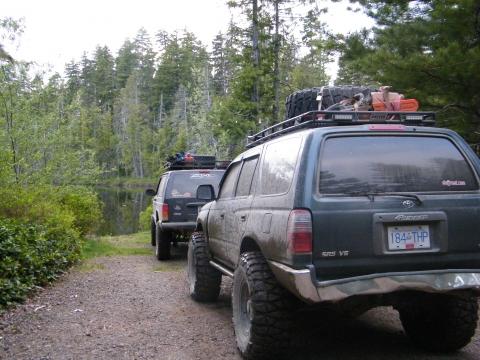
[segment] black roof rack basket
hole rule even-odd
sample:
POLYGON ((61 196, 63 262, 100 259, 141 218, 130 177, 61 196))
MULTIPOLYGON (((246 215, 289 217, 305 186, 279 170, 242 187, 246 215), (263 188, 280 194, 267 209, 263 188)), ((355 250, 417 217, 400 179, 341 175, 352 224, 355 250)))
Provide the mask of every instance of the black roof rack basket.
POLYGON ((178 170, 208 169, 226 169, 231 162, 227 160, 216 160, 216 156, 188 154, 184 155, 184 154, 181 155, 177 154, 177 156, 173 156, 169 157, 164 165, 165 171, 178 170))
POLYGON ((375 111, 326 111, 320 110, 318 111, 311 111, 289 119, 285 120, 247 137, 247 142, 246 147, 251 148, 273 138, 302 129, 309 128, 347 125, 382 124, 399 124, 409 126, 435 126, 435 113, 431 112, 405 112, 387 111, 383 112, 375 111))

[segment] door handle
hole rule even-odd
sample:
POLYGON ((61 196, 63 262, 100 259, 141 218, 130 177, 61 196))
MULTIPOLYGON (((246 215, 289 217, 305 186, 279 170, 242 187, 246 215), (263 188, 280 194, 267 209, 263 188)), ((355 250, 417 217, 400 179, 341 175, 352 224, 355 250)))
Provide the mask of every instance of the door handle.
POLYGON ((242 215, 241 217, 240 215, 240 220, 244 222, 245 221, 246 221, 247 216, 246 215, 242 215))

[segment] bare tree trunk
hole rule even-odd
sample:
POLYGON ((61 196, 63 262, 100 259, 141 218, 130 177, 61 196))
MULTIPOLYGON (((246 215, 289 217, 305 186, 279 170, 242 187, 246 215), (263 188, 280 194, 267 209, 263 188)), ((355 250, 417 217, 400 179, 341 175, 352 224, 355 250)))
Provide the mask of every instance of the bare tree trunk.
POLYGON ((211 106, 210 87, 210 75, 208 67, 208 64, 206 64, 205 67, 205 102, 206 100, 205 106, 208 112, 209 109, 210 111, 211 106))
MULTIPOLYGON (((12 168, 15 178, 15 182, 19 183, 20 170, 20 166, 18 163, 18 147, 14 133, 14 115, 12 110, 13 104, 14 95, 10 86, 8 85, 8 99, 5 94, 0 93, 1 98, 3 103, 5 120, 6 120, 6 129, 10 144, 10 151, 12 158, 13 163, 12 168)), ((7 74, 5 69, 2 65, 2 71, 6 80, 7 74)))
POLYGON ((279 4, 280 0, 274 0, 275 18, 275 24, 274 47, 274 93, 273 116, 273 122, 276 123, 279 121, 279 99, 280 83, 279 60, 280 47, 279 28, 280 23, 279 18, 279 4))
POLYGON ((259 91, 259 70, 260 60, 259 37, 259 33, 258 26, 259 28, 258 19, 258 0, 252 0, 252 37, 253 57, 253 61, 255 73, 255 79, 253 87, 253 102, 256 103, 257 113, 257 122, 259 119, 259 104, 260 100, 259 91))
POLYGON ((163 99, 163 92, 161 92, 160 97, 159 113, 158 122, 158 128, 160 128, 162 127, 163 117, 163 106, 164 108, 163 99))

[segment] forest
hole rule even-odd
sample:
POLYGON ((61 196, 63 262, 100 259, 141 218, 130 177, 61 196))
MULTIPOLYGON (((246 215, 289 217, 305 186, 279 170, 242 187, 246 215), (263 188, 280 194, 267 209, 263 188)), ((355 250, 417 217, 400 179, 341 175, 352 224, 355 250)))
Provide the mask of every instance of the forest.
MULTIPOLYGON (((238 0, 227 3, 243 15, 237 23, 232 20, 227 30, 217 35, 210 44, 202 44, 193 33, 186 31, 171 33, 159 30, 153 37, 142 28, 114 54, 107 45, 100 45, 95 49, 86 49, 82 59, 65 64, 64 74, 32 74, 27 62, 2 60, 0 78, 0 150, 1 183, 31 184, 39 182, 58 185, 90 183, 112 177, 157 177, 166 156, 180 150, 216 155, 228 159, 242 150, 246 134, 283 119, 285 97, 296 90, 330 83, 372 85, 387 84, 420 101, 423 110, 438 110, 442 123, 459 131, 473 143, 477 143, 480 114, 479 65, 480 60, 478 6, 474 0, 456 1, 355 1, 351 8, 367 12, 377 23, 373 28, 345 35, 332 33, 321 18, 328 8, 328 2, 314 3, 302 0, 238 0), (336 79, 329 79, 325 66, 339 57, 339 69, 336 79), (303 18, 293 17, 291 8, 302 3, 306 9, 303 18)), ((22 37, 23 21, 5 18, 1 22, 4 37, 22 37)))
MULTIPOLYGON (((227 29, 205 45, 189 30, 168 33, 160 29, 154 35, 141 28, 114 53, 106 44, 100 44, 94 49, 86 49, 82 58, 65 64, 64 74, 32 71, 32 64, 12 57, 0 50, 0 218, 0 254, 18 254, 29 235, 20 230, 24 224, 44 242, 60 232, 65 239, 64 254, 50 260, 57 271, 73 260, 71 252, 78 252, 78 241, 93 228, 101 207, 92 192, 76 185, 104 184, 113 179, 155 179, 161 173, 166 156, 182 150, 230 159, 243 150, 246 135, 284 119, 284 98, 296 90, 329 84, 390 85, 397 91, 418 99, 422 110, 436 110, 440 125, 456 130, 472 144, 480 143, 480 6, 477 0, 350 0, 351 11, 365 13, 374 20, 375 26, 354 33, 338 34, 331 31, 323 19, 330 2, 307 0, 231 0, 226 3, 240 15, 232 19, 227 29), (338 60, 338 73, 334 78, 327 75, 327 65, 338 60), (295 15, 293 9, 300 7, 305 10, 302 16, 295 15)), ((20 296, 5 279, 7 274, 16 272, 21 279, 28 278, 26 289, 37 281, 44 281, 50 276, 20 273, 18 261, 34 261, 27 257, 0 264, 0 291, 11 291, 11 299, 20 296)), ((23 19, 0 18, 0 44, 9 41, 21 42, 24 25, 23 19)))

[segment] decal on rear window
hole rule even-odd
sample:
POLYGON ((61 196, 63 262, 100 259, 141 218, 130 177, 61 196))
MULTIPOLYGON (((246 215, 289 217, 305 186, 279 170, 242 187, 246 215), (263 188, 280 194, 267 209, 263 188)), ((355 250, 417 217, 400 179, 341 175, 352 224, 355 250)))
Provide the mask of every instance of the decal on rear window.
POLYGON ((443 180, 442 183, 443 186, 449 186, 447 187, 454 186, 466 186, 466 182, 462 180, 443 180))

